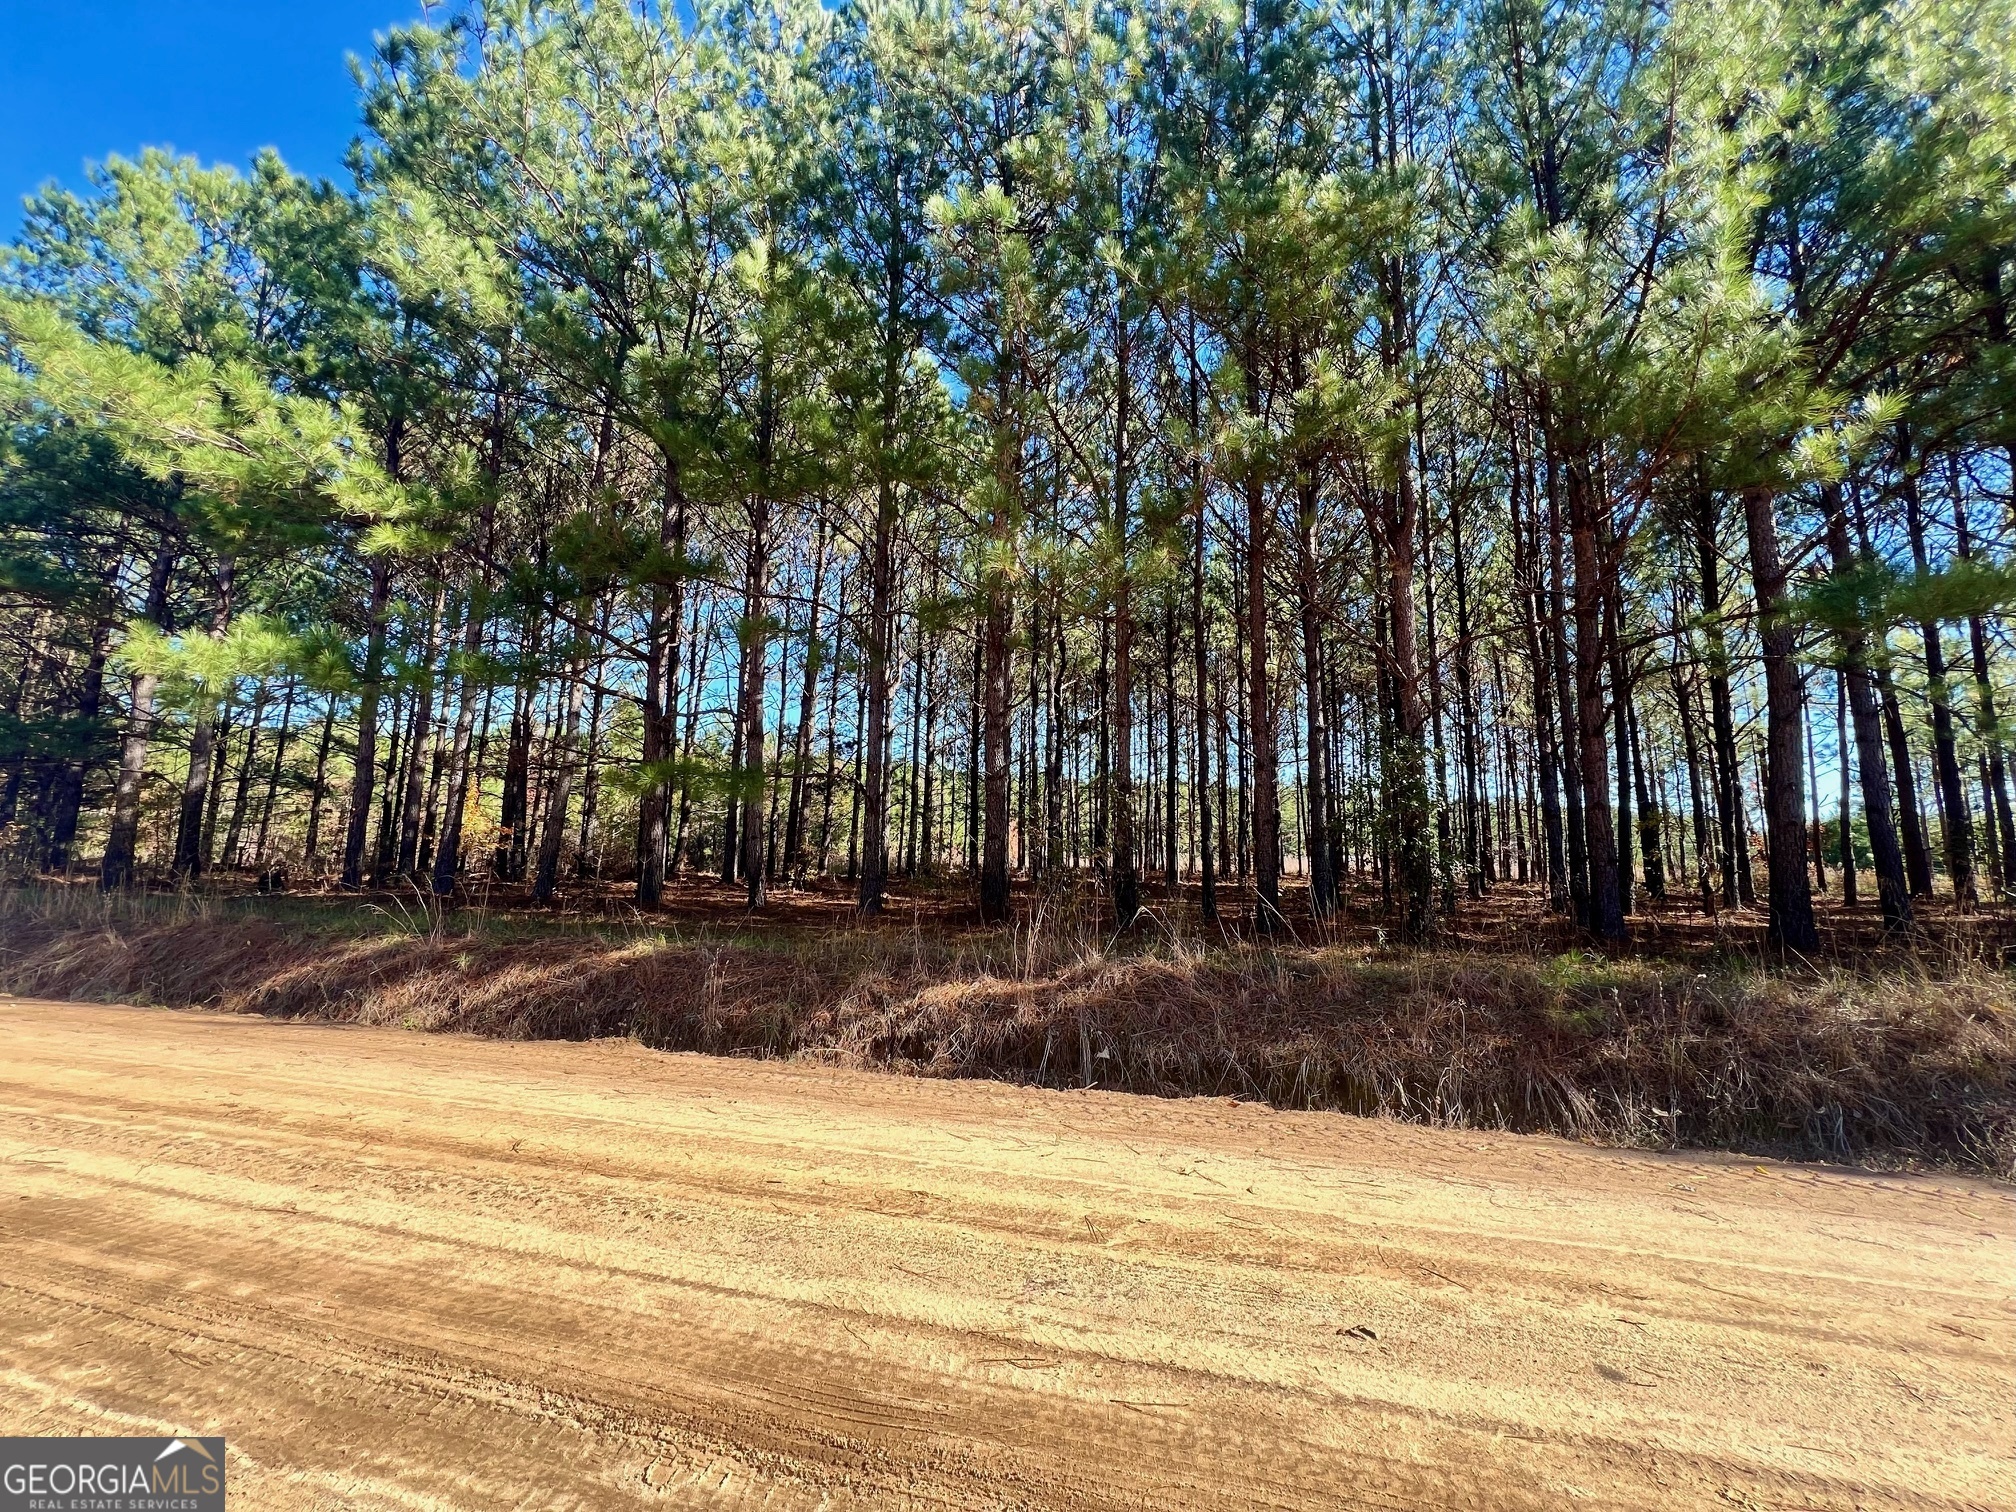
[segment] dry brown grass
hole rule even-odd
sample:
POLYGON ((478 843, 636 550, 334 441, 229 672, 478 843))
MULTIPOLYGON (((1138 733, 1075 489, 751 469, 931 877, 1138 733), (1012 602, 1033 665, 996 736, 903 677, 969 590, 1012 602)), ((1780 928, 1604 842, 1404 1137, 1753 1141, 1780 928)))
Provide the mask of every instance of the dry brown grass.
POLYGON ((253 909, 164 900, 111 902, 19 892, 0 902, 0 986, 19 994, 188 1005, 520 1038, 631 1036, 656 1047, 722 1054, 796 1056, 945 1077, 976 1076, 1167 1095, 1216 1094, 1455 1126, 1538 1131, 1635 1146, 1696 1145, 1885 1164, 1925 1161, 2016 1179, 2016 979, 1969 953, 1901 955, 1878 968, 1776 968, 1730 956, 1686 962, 1456 951, 1405 954, 1364 946, 1201 949, 1172 939, 1119 953, 1067 911, 991 935, 837 929, 755 937, 628 928, 528 930, 401 911, 273 919, 253 909))

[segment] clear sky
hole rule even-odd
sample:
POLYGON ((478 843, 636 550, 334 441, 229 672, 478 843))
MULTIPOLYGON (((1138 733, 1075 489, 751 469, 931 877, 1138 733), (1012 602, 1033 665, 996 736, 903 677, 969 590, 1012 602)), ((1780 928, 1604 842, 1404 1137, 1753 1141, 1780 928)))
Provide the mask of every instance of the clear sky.
POLYGON ((356 100, 346 57, 369 52, 374 34, 422 13, 418 0, 4 0, 0 0, 0 239, 11 239, 19 225, 21 199, 51 179, 79 188, 85 162, 163 144, 210 162, 229 161, 242 167, 257 149, 272 145, 299 172, 340 177, 344 152, 356 129, 356 100))

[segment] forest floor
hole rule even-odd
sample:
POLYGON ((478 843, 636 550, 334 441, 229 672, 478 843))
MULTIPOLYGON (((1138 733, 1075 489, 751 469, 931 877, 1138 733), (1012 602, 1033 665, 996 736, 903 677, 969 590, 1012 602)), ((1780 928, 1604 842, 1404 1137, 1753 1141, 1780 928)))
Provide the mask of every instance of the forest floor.
POLYGON ((9 999, 0 1011, 0 1419, 18 1434, 217 1432, 227 1438, 233 1504, 262 1508, 966 1507, 2011 1508, 2016 1412, 2008 1392, 2016 1313, 2007 1260, 2016 1225, 2008 1189, 1962 1175, 1883 1174, 1715 1155, 1603 1151, 1563 1141, 1288 1112, 1222 1098, 1170 1101, 651 1052, 631 1042, 512 1043, 296 1021, 9 999))
POLYGON ((1506 887, 1458 909, 1459 926, 1426 950, 1393 944, 1375 896, 1355 895, 1342 917, 1313 928, 1303 919, 1268 941, 1240 932, 1235 901, 1222 928, 1203 927, 1192 898, 1154 900, 1141 928, 1116 938, 1093 890, 1019 891, 1011 927, 979 928, 963 888, 898 888, 879 922, 858 925, 843 887, 784 889, 754 918, 733 888, 684 881, 660 913, 641 915, 613 885, 579 886, 557 908, 533 909, 509 889, 445 910, 419 893, 256 895, 247 879, 219 878, 200 892, 104 896, 82 883, 0 889, 0 990, 31 996, 188 1006, 525 1039, 631 1038, 653 1048, 811 1061, 924 1075, 1185 1096, 1230 1095, 1283 1108, 1374 1114, 1447 1127, 1539 1132, 1639 1148, 1708 1147, 1893 1168, 1931 1165, 2016 1180, 2016 913, 1998 904, 1961 919, 1935 905, 1909 943, 1884 945, 1871 910, 1822 903, 1823 955, 1792 961, 1767 954, 1755 910, 1704 914, 1647 902, 1627 949, 1589 951, 1530 889, 1506 887))

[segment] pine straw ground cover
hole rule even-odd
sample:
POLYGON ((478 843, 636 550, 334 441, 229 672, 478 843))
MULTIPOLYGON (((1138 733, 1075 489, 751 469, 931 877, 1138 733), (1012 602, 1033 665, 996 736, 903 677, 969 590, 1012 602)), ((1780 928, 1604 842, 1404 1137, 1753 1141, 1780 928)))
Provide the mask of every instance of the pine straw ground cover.
POLYGON ((801 1058, 944 1077, 970 1076, 1167 1095, 1216 1094, 1451 1126, 1542 1132, 1628 1146, 1706 1146, 1883 1165, 1930 1163, 2016 1180, 2016 976, 1969 956, 1913 952, 1865 969, 1774 968, 1728 956, 1685 961, 1338 948, 1193 948, 1169 941, 1123 953, 1067 930, 970 933, 835 930, 753 938, 614 927, 560 930, 381 909, 267 909, 155 898, 102 902, 71 890, 0 895, 0 988, 21 995, 144 1002, 521 1038, 633 1037, 653 1048, 801 1058))

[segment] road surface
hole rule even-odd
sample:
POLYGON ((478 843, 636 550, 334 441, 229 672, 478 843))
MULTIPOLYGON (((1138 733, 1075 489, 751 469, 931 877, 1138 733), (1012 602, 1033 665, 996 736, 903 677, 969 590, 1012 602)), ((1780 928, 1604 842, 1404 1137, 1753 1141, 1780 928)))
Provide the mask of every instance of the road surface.
POLYGON ((2010 1193, 1958 1177, 1887 1177, 1718 1156, 1655 1156, 1198 1100, 1171 1102, 650 1053, 627 1043, 507 1043, 217 1015, 0 999, 0 1432, 225 1434, 237 1508, 971 1507, 2008 1508, 2016 1494, 2010 1193))

